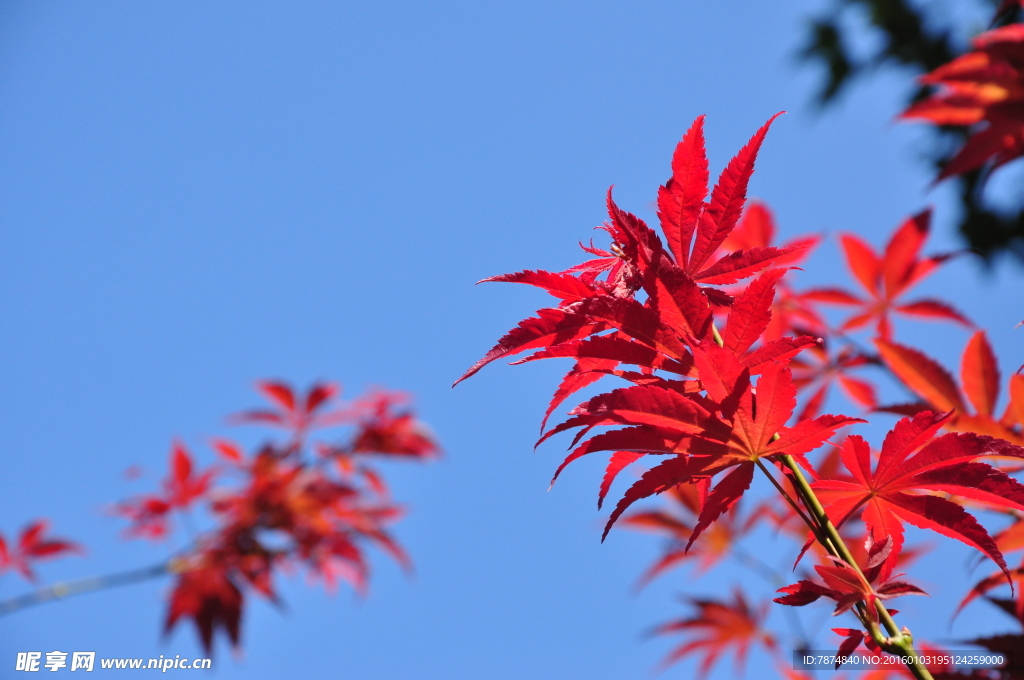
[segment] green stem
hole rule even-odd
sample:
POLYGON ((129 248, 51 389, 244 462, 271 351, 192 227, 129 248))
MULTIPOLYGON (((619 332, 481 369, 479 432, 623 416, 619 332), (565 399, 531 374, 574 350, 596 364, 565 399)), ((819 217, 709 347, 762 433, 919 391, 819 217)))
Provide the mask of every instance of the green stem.
POLYGON ((782 486, 778 482, 759 458, 755 462, 760 469, 791 507, 799 517, 811 530, 819 542, 824 541, 818 528, 806 515, 796 502, 782 486))
POLYGON ((716 344, 720 347, 724 347, 724 340, 720 334, 718 330, 716 325, 712 322, 711 328, 713 339, 716 344))
MULTIPOLYGON (((840 558, 851 568, 863 577, 863 573, 805 477, 795 460, 790 455, 782 455, 781 459, 793 475, 794 486, 821 529, 825 534, 840 558)), ((909 657, 908 668, 918 680, 933 680, 929 671, 919 660, 910 631, 906 628, 900 629, 881 601, 876 599, 875 603, 878 616, 890 637, 883 638, 875 625, 868 629, 876 643, 886 651, 905 657, 909 657)), ((865 610, 864 615, 870 622, 873 617, 868 617, 865 610)))
POLYGON ((71 581, 60 582, 8 600, 0 601, 0 617, 28 607, 72 596, 144 581, 160 577, 171 572, 171 560, 147 567, 103 576, 90 577, 71 581))
MULTIPOLYGON (((818 540, 830 553, 840 558, 863 578, 863 574, 839 533, 831 521, 810 485, 792 456, 784 454, 780 458, 793 475, 794 486, 815 521, 810 521, 799 509, 759 460, 757 464, 808 525, 818 540)), ((900 630, 882 602, 876 598, 875 603, 879 618, 890 636, 884 638, 875 622, 875 617, 870 616, 864 603, 859 603, 857 607, 858 617, 868 630, 875 642, 884 650, 908 658, 907 667, 918 680, 934 680, 927 668, 920 663, 918 655, 914 648, 912 635, 906 627, 900 630)), ((724 342, 713 321, 711 327, 714 342, 720 347, 724 346, 724 342)))
MULTIPOLYGON (((809 519, 801 509, 763 464, 759 459, 757 465, 804 522, 816 539, 829 554, 835 557, 839 557, 838 551, 833 545, 829 537, 823 533, 818 523, 809 519)), ((880 643, 884 638, 874 622, 868 614, 864 603, 857 603, 854 613, 864 626, 871 634, 873 640, 880 643)))

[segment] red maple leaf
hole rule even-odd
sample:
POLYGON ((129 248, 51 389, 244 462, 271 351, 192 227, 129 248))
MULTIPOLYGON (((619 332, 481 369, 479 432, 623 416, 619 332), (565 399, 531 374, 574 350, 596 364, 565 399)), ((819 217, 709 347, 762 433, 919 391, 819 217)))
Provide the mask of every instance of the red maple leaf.
MULTIPOLYGON (((736 296, 721 336, 722 348, 711 341, 711 315, 708 297, 687 274, 674 265, 663 263, 659 270, 650 269, 645 286, 650 297, 645 305, 631 299, 602 296, 583 299, 567 307, 548 310, 543 332, 530 331, 528 342, 516 334, 540 325, 522 323, 466 375, 498 356, 527 347, 543 347, 528 359, 567 356, 638 365, 642 371, 630 373, 594 368, 593 372, 614 373, 636 385, 600 395, 570 411, 572 418, 547 432, 541 439, 580 426, 575 444, 595 427, 606 425, 635 426, 596 435, 571 452, 554 476, 570 462, 595 451, 613 452, 599 496, 599 505, 618 471, 650 452, 680 454, 647 473, 626 495, 611 516, 609 527, 630 503, 679 484, 708 478, 731 467, 738 467, 713 490, 693 532, 694 539, 738 498, 749 484, 756 460, 786 453, 799 456, 816 447, 840 427, 858 421, 840 416, 826 416, 783 429, 795 406, 795 390, 788 372, 782 372, 780 363, 816 341, 812 338, 786 338, 752 348, 770 321, 775 285, 785 271, 777 269, 764 272, 736 296), (751 374, 763 374, 758 384, 760 406, 755 414, 751 374), (691 380, 674 380, 653 375, 654 370, 666 371, 691 380), (597 328, 615 328, 609 335, 583 339, 597 328)), ((559 391, 555 401, 565 398, 567 390, 559 391)))
MULTIPOLYGON (((762 336, 762 341, 769 342, 791 335, 806 335, 823 336, 827 334, 827 325, 812 304, 791 287, 789 272, 776 282, 776 293, 771 308, 771 319, 762 336)), ((727 237, 722 246, 723 250, 735 252, 739 251, 773 247, 776 227, 773 215, 764 202, 750 201, 736 229, 727 237)), ((810 254, 820 241, 820 237, 814 236, 792 240, 781 248, 788 253, 771 262, 773 267, 786 265, 791 267, 800 263, 810 254)))
POLYGON ((1024 449, 1003 440, 972 433, 951 433, 934 437, 950 415, 925 411, 913 417, 901 419, 886 437, 873 470, 871 449, 863 438, 852 434, 843 444, 840 458, 852 477, 848 479, 822 479, 813 484, 835 526, 840 526, 859 510, 872 537, 877 541, 889 536, 893 539, 892 552, 881 575, 887 578, 903 545, 903 521, 959 540, 979 550, 994 561, 1009 578, 1009 573, 1001 552, 988 532, 960 505, 938 494, 952 494, 990 505, 1024 509, 1024 486, 989 464, 976 461, 982 456, 1002 456, 1024 458, 1024 449))
POLYGON ((901 117, 925 120, 937 125, 976 126, 966 143, 944 168, 937 180, 978 169, 988 162, 997 167, 1024 154, 1024 24, 1012 24, 977 35, 973 41, 974 50, 960 56, 923 76, 920 82, 939 88, 936 93, 908 108, 901 117))
POLYGON ((620 362, 640 367, 641 371, 666 370, 685 376, 690 374, 691 357, 673 329, 701 339, 711 325, 708 295, 719 303, 731 303, 731 296, 718 289, 695 284, 731 284, 748 277, 807 247, 804 243, 783 248, 759 247, 736 251, 712 260, 736 226, 745 204, 746 190, 760 146, 774 117, 762 127, 724 169, 707 203, 708 177, 701 118, 697 119, 677 147, 673 159, 673 176, 658 192, 659 219, 669 247, 640 219, 622 210, 608 197, 609 222, 603 227, 613 238, 612 251, 586 250, 600 255, 599 259, 560 273, 525 271, 485 280, 526 283, 544 289, 559 299, 559 307, 540 310, 538 316, 525 320, 499 340, 496 345, 455 383, 461 382, 492 361, 530 350, 543 350, 529 358, 572 357, 578 361, 559 388, 549 412, 569 395, 602 376, 588 375, 596 371, 612 371, 620 362), (583 339, 613 329, 620 331, 612 340, 587 343, 583 339), (657 302, 639 303, 631 296, 642 287, 657 302), (603 270, 609 272, 606 282, 595 279, 603 270))
POLYGON ((347 414, 329 411, 322 412, 340 392, 339 385, 332 383, 313 383, 304 396, 297 396, 291 386, 281 381, 257 381, 256 388, 275 407, 271 409, 254 409, 231 416, 232 421, 242 423, 258 423, 290 430, 297 441, 301 441, 309 430, 316 427, 325 427, 349 421, 347 414))
MULTIPOLYGON (((1012 552, 1024 549, 1024 520, 1018 518, 1014 523, 994 536, 997 547, 1004 553, 1012 552)), ((958 606, 954 617, 968 604, 975 599, 987 594, 993 590, 1007 585, 1004 573, 996 572, 986 577, 974 585, 958 606)), ((1010 571, 1012 585, 1014 590, 1013 611, 1019 621, 1024 625, 1024 561, 1018 567, 1010 571)))
POLYGON ((841 241, 848 267, 868 296, 862 298, 843 289, 830 288, 816 289, 803 293, 806 299, 825 304, 850 305, 858 308, 840 327, 841 331, 854 330, 875 322, 878 336, 888 340, 892 334, 890 315, 897 313, 919 317, 949 320, 971 327, 971 322, 959 312, 943 302, 932 299, 922 299, 911 302, 900 302, 899 298, 950 256, 942 255, 922 258, 918 256, 929 231, 931 211, 927 210, 908 219, 896 230, 882 253, 878 253, 858 236, 851 234, 842 234, 841 241))
POLYGON ((741 673, 751 646, 759 644, 774 652, 776 646, 775 640, 762 626, 767 611, 765 606, 755 610, 746 601, 741 591, 735 590, 732 602, 712 600, 690 599, 686 600, 697 610, 692 617, 669 622, 657 627, 652 633, 656 635, 681 633, 687 636, 686 640, 666 656, 660 665, 663 669, 690 655, 700 656, 697 677, 704 678, 723 654, 732 655, 737 674, 741 673))
MULTIPOLYGON (((228 531, 225 535, 233 539, 239 532, 250 535, 249 541, 259 543, 258 533, 266 531, 278 532, 290 539, 287 549, 310 568, 311 574, 320 577, 332 589, 338 579, 349 582, 357 591, 366 592, 368 569, 361 546, 366 540, 381 547, 404 566, 409 567, 408 557, 386 531, 386 526, 401 517, 400 509, 388 503, 371 499, 345 480, 337 481, 319 471, 281 458, 266 450, 253 458, 249 470, 249 484, 235 494, 218 499, 213 508, 223 517, 228 531)), ((223 549, 223 537, 216 545, 223 549)))
POLYGON ((187 509, 194 501, 203 497, 207 492, 215 473, 212 468, 199 475, 193 475, 194 467, 190 453, 182 442, 175 442, 172 448, 169 477, 164 481, 165 499, 171 508, 187 509))
MULTIPOLYGON (((673 261, 695 281, 707 284, 731 284, 748 277, 769 266, 780 264, 810 246, 810 242, 802 242, 779 248, 758 244, 736 250, 715 260, 714 258, 736 226, 744 208, 747 187, 758 151, 770 126, 780 114, 776 114, 760 129, 723 170, 708 202, 704 202, 708 192, 708 168, 703 133, 703 116, 697 118, 676 149, 672 161, 672 177, 658 190, 658 214, 673 261)), ((731 245, 745 245, 738 236, 731 245)), ((751 232, 746 240, 756 238, 751 232)), ((753 225, 747 227, 753 232, 753 225)))
POLYGON ((16 543, 9 545, 0 534, 0 574, 7 569, 13 569, 29 581, 35 581, 36 577, 32 567, 32 562, 57 558, 69 554, 84 554, 84 548, 77 544, 62 538, 45 537, 50 523, 46 520, 40 519, 32 522, 22 530, 16 543))
POLYGON ((408 557, 388 532, 389 526, 403 515, 402 509, 390 501, 383 478, 367 464, 368 454, 427 459, 440 451, 428 428, 416 419, 405 394, 379 389, 341 408, 327 409, 338 389, 335 385, 315 384, 300 398, 284 383, 263 381, 257 386, 278 408, 249 411, 235 418, 239 421, 263 423, 288 430, 290 436, 283 442, 270 439, 251 456, 229 439, 212 439, 211 446, 231 468, 231 478, 240 479, 238 485, 213 487, 215 466, 201 473, 183 444, 175 443, 170 454, 170 470, 159 493, 138 497, 118 506, 117 512, 133 520, 128 534, 162 537, 168 533, 170 512, 185 509, 201 500, 207 501, 216 527, 191 539, 191 547, 169 562, 169 571, 179 575, 170 599, 165 629, 169 632, 181 618, 193 618, 205 649, 209 652, 217 629, 224 629, 233 644, 238 645, 240 616, 246 594, 254 593, 277 602, 272 578, 279 568, 304 567, 311 578, 322 579, 330 591, 341 581, 349 582, 358 593, 366 592, 370 569, 366 554, 368 544, 381 548, 407 569, 412 568, 408 557), (312 429, 331 425, 351 425, 350 437, 340 443, 306 439, 312 429))
POLYGON ((408 395, 395 391, 375 390, 355 401, 349 408, 358 426, 358 433, 352 444, 346 447, 349 453, 382 455, 426 459, 437 457, 440 453, 440 449, 430 430, 408 410, 408 395))
MULTIPOLYGON (((825 583, 807 579, 777 590, 786 594, 774 599, 777 603, 793 606, 804 606, 824 597, 837 601, 833 615, 844 613, 860 602, 864 602, 869 616, 877 623, 879 617, 875 602, 910 594, 927 595, 923 590, 906 582, 887 577, 881 578, 885 570, 885 565, 891 556, 894 545, 893 538, 887 535, 883 541, 871 543, 863 570, 859 570, 837 558, 831 558, 833 565, 816 565, 814 569, 825 583)), ((856 636, 850 635, 845 645, 854 645, 847 651, 852 652, 861 641, 851 642, 856 636)), ((845 653, 841 646, 840 655, 845 653)))
POLYGON ((813 390, 800 413, 798 419, 812 418, 820 413, 832 385, 837 382, 846 395, 855 403, 867 409, 873 409, 877 404, 874 386, 865 380, 848 375, 850 371, 877 362, 859 352, 851 346, 843 347, 838 353, 831 355, 823 342, 822 344, 807 348, 807 352, 791 361, 795 383, 799 390, 813 390))
POLYGON ((162 483, 162 492, 158 494, 139 496, 123 502, 113 508, 114 513, 125 517, 133 523, 126 531, 127 537, 143 537, 158 540, 165 538, 169 530, 170 513, 175 509, 186 510, 196 501, 204 498, 208 492, 215 475, 215 469, 211 468, 199 475, 194 474, 194 466, 191 455, 183 443, 176 441, 172 446, 169 461, 169 473, 162 483))
POLYGON ((787 361, 803 350, 821 343, 820 339, 812 336, 784 337, 772 340, 768 338, 767 333, 773 318, 774 303, 777 298, 777 289, 786 271, 782 269, 771 269, 764 272, 735 296, 721 335, 723 346, 730 351, 755 375, 761 372, 761 368, 769 363, 787 361))
POLYGON ((1000 390, 1000 378, 997 360, 984 331, 977 331, 968 341, 962 356, 959 387, 954 378, 938 362, 916 349, 893 342, 875 340, 882 359, 896 377, 924 401, 920 408, 938 411, 953 411, 953 416, 943 425, 949 430, 981 433, 1007 440, 1019 445, 1024 445, 1024 438, 1019 430, 1024 423, 1024 375, 1012 375, 1009 380, 1007 406, 1002 416, 997 419, 995 412, 1000 390))
MULTIPOLYGON (((722 416, 716 416, 695 406, 688 412, 666 409, 658 403, 613 404, 604 412, 605 403, 598 397, 584 405, 590 411, 624 423, 659 427, 676 445, 659 453, 689 453, 672 457, 647 471, 624 495, 608 520, 605 535, 620 515, 635 501, 660 493, 679 484, 690 484, 732 470, 709 491, 686 548, 713 522, 736 502, 751 483, 756 462, 783 455, 793 456, 807 469, 812 468, 803 455, 818 447, 840 428, 863 420, 840 416, 828 415, 800 422, 790 428, 785 425, 794 412, 796 391, 789 370, 772 363, 766 365, 754 391, 748 372, 728 349, 712 344, 694 349, 704 388, 722 416)), ((657 451, 655 443, 636 436, 641 451, 649 453, 657 451)), ((619 442, 617 448, 628 449, 627 443, 619 442)), ((631 388, 648 391, 652 388, 631 388)))
MULTIPOLYGON (((609 433, 593 438, 570 454, 556 472, 555 478, 568 463, 588 453, 619 448, 608 468, 599 500, 599 506, 615 473, 647 452, 689 452, 687 439, 703 432, 728 431, 731 425, 711 416, 714 405, 735 389, 744 372, 748 383, 750 375, 778 369, 780 364, 804 348, 815 345, 816 340, 810 337, 786 338, 752 347, 769 323, 775 283, 785 271, 774 269, 763 273, 736 297, 721 335, 722 348, 708 338, 710 324, 709 303, 693 281, 671 271, 651 288, 652 324, 660 319, 672 333, 662 333, 662 346, 685 337, 700 357, 696 358, 684 348, 689 373, 700 380, 673 381, 643 373, 630 375, 615 373, 636 383, 636 387, 600 395, 571 411, 573 418, 548 431, 540 440, 574 427, 583 427, 577 441, 594 427, 612 424, 630 424, 662 427, 661 431, 650 428, 642 432, 609 433), (698 394, 706 390, 707 398, 698 394)), ((560 346, 537 353, 544 356, 558 353, 560 346)), ((656 331, 640 329, 634 323, 633 328, 652 338, 656 331)), ((665 366, 648 358, 648 367, 665 366)), ((604 342, 603 337, 589 339, 592 343, 604 342)))
POLYGON ((211 438, 210 445, 219 456, 232 465, 239 465, 245 462, 245 454, 243 448, 235 442, 227 439, 219 438, 211 438))
POLYGON ((165 634, 169 633, 181 618, 192 618, 207 656, 212 653, 213 636, 216 629, 224 629, 234 647, 239 643, 239 630, 243 601, 243 596, 224 568, 216 566, 201 566, 180 573, 171 596, 165 626, 165 634))

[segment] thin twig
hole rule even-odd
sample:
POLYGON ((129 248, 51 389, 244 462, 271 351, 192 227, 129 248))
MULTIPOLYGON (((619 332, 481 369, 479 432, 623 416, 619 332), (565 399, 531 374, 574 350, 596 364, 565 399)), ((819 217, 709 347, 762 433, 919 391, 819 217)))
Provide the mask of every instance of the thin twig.
POLYGON ((160 577, 171 572, 171 559, 158 564, 135 570, 62 582, 16 597, 0 602, 0 617, 28 607, 94 591, 136 583, 160 577))
MULTIPOLYGON (((878 618, 867 616, 866 607, 862 614, 862 622, 871 624, 868 629, 875 641, 885 650, 909 658, 905 665, 918 680, 934 680, 926 667, 919 661, 919 657, 913 646, 913 637, 905 626, 901 631, 880 599, 875 601, 878 618), (882 639, 874 621, 879 619, 889 634, 888 638, 882 639)), ((794 485, 805 505, 818 522, 843 561, 863 578, 863 573, 849 550, 792 456, 784 455, 780 458, 793 474, 794 485)))
POLYGON ((819 541, 821 540, 820 528, 806 515, 796 502, 780 484, 774 477, 763 463, 759 457, 756 462, 756 464, 775 487, 800 518, 809 528, 819 541))

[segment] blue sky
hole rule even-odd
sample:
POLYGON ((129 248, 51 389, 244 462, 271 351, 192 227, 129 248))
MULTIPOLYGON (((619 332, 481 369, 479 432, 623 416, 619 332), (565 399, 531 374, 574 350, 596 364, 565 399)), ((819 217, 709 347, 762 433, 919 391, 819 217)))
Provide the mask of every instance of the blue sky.
MULTIPOLYGON (((207 435, 227 433, 222 417, 257 403, 250 384, 262 377, 339 380, 353 393, 375 384, 410 390, 448 453, 440 464, 388 468, 396 496, 412 513, 396 530, 418 567, 411 579, 378 553, 369 598, 326 594, 297 577, 280 581, 286 611, 255 601, 245 615, 241 658, 218 646, 214 674, 226 678, 645 678, 669 644, 641 639, 643 631, 684 611, 674 596, 722 591, 724 582, 675 574, 636 596, 629 586, 660 548, 650 537, 617 532, 602 546, 594 503, 600 466, 584 461, 546 492, 563 443, 532 450, 541 414, 563 366, 490 367, 453 391, 450 382, 521 318, 547 302, 541 294, 517 286, 473 285, 483 277, 525 268, 565 269, 581 257, 577 246, 603 219, 603 193, 614 183, 619 204, 649 218, 675 143, 694 117, 705 112, 711 165, 717 170, 772 113, 788 109, 767 138, 750 191, 774 207, 784 238, 807 232, 855 231, 877 244, 907 215, 933 202, 938 208, 934 250, 955 248, 944 189, 930 193, 921 127, 893 123, 909 84, 898 70, 861 83, 821 116, 808 104, 819 74, 795 64, 804 18, 822 3, 525 2, 511 4, 460 2, 6 3, 0 8, 0 505, 0 531, 9 536, 31 517, 51 517, 57 532, 87 544, 90 554, 42 566, 46 582, 150 564, 166 554, 161 547, 118 539, 122 525, 103 513, 108 504, 155 483, 173 436, 200 448, 207 435), (122 471, 137 463, 149 472, 142 482, 125 482, 122 471)), ((101 656, 201 655, 189 628, 160 640, 166 580, 43 606, 0 620, 0 664, 24 650, 95 650, 101 656)), ((989 274, 963 257, 921 287, 951 300, 990 330, 1007 372, 1024 361, 1020 332, 1022 276, 1008 266, 989 274)), ((945 622, 958 591, 905 607, 909 620, 938 640, 956 639, 986 626, 983 606, 968 612, 951 632, 945 622)), ((899 327, 900 336, 953 366, 968 335, 960 328, 918 324, 899 327)), ((926 585, 966 578, 967 550, 952 545, 921 569, 926 585)), ((831 241, 809 262, 803 282, 846 280, 831 241)), ((27 587, 10 574, 0 579, 0 598, 27 587)), ((774 557, 779 549, 764 540, 750 549, 774 557)), ((683 664, 665 677, 689 677, 693 667, 683 664)), ((876 442, 884 429, 863 428, 876 442)))

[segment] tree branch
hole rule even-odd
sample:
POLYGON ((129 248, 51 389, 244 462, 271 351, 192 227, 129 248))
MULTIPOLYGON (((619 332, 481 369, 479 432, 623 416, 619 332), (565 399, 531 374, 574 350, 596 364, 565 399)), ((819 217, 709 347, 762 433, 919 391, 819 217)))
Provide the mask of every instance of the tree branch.
POLYGON ((160 577, 173 572, 171 559, 158 564, 143 568, 106 575, 90 577, 76 580, 60 582, 11 599, 0 601, 0 617, 32 606, 91 592, 140 582, 160 577))

